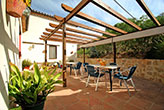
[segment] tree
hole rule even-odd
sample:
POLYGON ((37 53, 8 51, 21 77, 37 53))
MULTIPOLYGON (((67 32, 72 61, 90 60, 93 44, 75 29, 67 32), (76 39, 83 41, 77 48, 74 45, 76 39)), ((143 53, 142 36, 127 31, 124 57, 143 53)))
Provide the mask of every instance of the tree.
MULTIPOLYGON (((148 37, 136 39, 134 39, 126 41, 117 42, 117 55, 122 56, 126 55, 126 57, 144 58, 157 58, 164 59, 164 55, 162 54, 164 46, 164 35, 156 35, 154 36, 148 37)), ((89 48, 89 52, 87 53, 91 54, 89 56, 93 58, 94 57, 103 57, 107 55, 112 53, 112 45, 110 44, 105 44, 107 45, 102 45, 89 48)), ((155 25, 151 19, 149 19, 147 15, 144 15, 139 18, 141 19, 128 19, 143 29, 147 29, 153 27, 155 27, 155 25)), ((128 32, 133 32, 137 31, 136 29, 125 23, 118 23, 114 25, 114 26, 128 32)), ((158 21, 162 24, 164 24, 164 13, 161 13, 160 15, 156 17, 158 21)), ((121 34, 117 32, 107 28, 106 31, 117 35, 121 35, 121 34)), ((104 36, 108 37, 112 37, 110 36, 104 35, 104 36)))

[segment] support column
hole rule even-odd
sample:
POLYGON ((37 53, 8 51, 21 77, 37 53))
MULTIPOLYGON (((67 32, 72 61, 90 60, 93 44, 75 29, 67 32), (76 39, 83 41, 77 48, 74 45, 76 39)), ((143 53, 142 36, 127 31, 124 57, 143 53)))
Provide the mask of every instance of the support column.
POLYGON ((47 64, 47 40, 45 40, 45 64, 47 64))
POLYGON ((113 46, 113 62, 116 63, 116 43, 114 41, 113 46))
POLYGON ((83 48, 83 63, 85 63, 85 48, 83 48))
POLYGON ((62 63, 63 66, 62 68, 63 74, 63 87, 66 87, 67 86, 66 73, 66 27, 64 23, 62 28, 63 30, 62 44, 63 46, 62 52, 63 50, 63 57, 62 61, 63 65, 62 63))

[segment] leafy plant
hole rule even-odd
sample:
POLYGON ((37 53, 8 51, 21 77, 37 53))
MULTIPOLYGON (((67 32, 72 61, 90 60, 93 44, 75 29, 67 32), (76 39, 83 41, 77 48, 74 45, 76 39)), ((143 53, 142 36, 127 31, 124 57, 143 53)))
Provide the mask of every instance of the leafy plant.
POLYGON ((22 68, 31 66, 32 64, 30 60, 26 59, 22 61, 22 68))
POLYGON ((28 71, 24 71, 21 73, 17 66, 11 63, 10 62, 11 70, 9 81, 9 85, 8 83, 9 89, 9 95, 15 98, 15 103, 16 103, 23 107, 31 105, 35 105, 41 103, 45 101, 48 94, 54 91, 55 87, 54 89, 55 84, 59 84, 63 82, 62 81, 57 79, 61 76, 62 72, 60 72, 54 75, 55 71, 56 73, 56 68, 53 70, 48 70, 46 67, 44 70, 40 71, 37 64, 35 62, 34 65, 34 71, 32 72, 28 71))

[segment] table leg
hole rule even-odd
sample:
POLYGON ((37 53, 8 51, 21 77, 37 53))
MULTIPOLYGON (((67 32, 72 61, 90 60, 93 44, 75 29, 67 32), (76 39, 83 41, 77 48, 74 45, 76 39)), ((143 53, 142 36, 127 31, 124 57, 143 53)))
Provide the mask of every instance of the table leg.
POLYGON ((72 64, 70 64, 70 76, 72 72, 72 64))
MULTIPOLYGON (((110 84, 110 91, 112 91, 112 74, 113 73, 109 72, 109 76, 110 84)), ((113 72, 113 71, 112 70, 112 72, 113 72)))

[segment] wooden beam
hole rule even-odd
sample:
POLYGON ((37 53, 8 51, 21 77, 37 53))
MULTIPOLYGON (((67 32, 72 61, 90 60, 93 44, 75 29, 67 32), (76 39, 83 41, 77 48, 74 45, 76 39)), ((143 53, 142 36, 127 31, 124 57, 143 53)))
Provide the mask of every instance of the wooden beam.
POLYGON ((26 44, 30 44, 39 45, 46 45, 43 43, 29 42, 23 41, 22 43, 26 44))
POLYGON ((85 63, 85 48, 83 48, 83 63, 85 63))
MULTIPOLYGON (((73 21, 70 20, 66 23, 72 25, 83 28, 89 30, 103 34, 111 36, 116 36, 116 34, 114 34, 100 30, 92 27, 90 27, 86 25, 73 21)), ((54 16, 57 21, 61 21, 65 18, 63 18, 59 16, 56 15, 54 16)), ((105 38, 104 35, 103 37, 105 38)))
MULTIPOLYGON (((62 39, 49 38, 47 41, 51 41, 62 42, 62 39)), ((67 44, 68 43, 81 44, 85 44, 85 43, 73 41, 66 40, 67 44)), ((38 38, 41 40, 45 40, 45 38, 41 37, 42 38, 38 38)))
MULTIPOLYGON (((81 39, 70 37, 66 36, 67 39, 74 40, 78 40, 79 42, 79 40, 83 42, 88 43, 90 41, 81 39)), ((63 38, 62 37, 61 35, 53 34, 54 38, 55 37, 63 38)), ((45 35, 49 35, 49 33, 45 32, 42 33, 45 35)))
MULTIPOLYGON (((67 27, 66 26, 66 30, 69 31, 70 31, 83 34, 95 37, 103 38, 107 38, 106 37, 99 35, 91 33, 86 32, 79 30, 67 27)), ((50 23, 49 24, 50 26, 54 28, 57 28, 58 25, 50 23)))
POLYGON ((103 4, 102 0, 94 0, 91 2, 105 11, 111 14, 117 18, 128 24, 138 30, 143 30, 141 28, 126 18, 119 13, 114 10, 110 7, 104 3, 103 4))
POLYGON ((85 44, 80 46, 80 48, 84 48, 94 46, 108 44, 113 42, 117 42, 129 40, 139 38, 147 37, 156 35, 163 34, 164 32, 164 26, 160 26, 160 27, 153 28, 144 30, 131 33, 125 35, 121 35, 116 37, 105 39, 100 41, 96 41, 92 43, 85 44))
POLYGON ((45 40, 49 39, 52 35, 62 27, 62 23, 63 25, 65 23, 69 20, 75 15, 83 8, 89 3, 93 0, 82 0, 72 11, 72 12, 63 19, 60 23, 53 31, 49 36, 48 34, 48 36, 45 40))
POLYGON ((152 13, 147 6, 144 1, 145 0, 136 0, 137 2, 145 12, 157 26, 160 26, 161 25, 152 13))
MULTIPOLYGON (((44 45, 44 43, 31 42, 29 42, 23 41, 22 43, 26 44, 30 44, 39 45, 44 45)), ((47 45, 59 46, 60 45, 48 44, 47 45)))
MULTIPOLYGON (((84 13, 80 12, 79 12, 74 16, 76 16, 83 19, 91 22, 97 24, 106 28, 108 28, 123 34, 126 34, 127 32, 118 28, 104 22, 95 18, 88 15, 84 13)), ((66 11, 71 12, 73 12, 71 11, 75 9, 64 4, 62 4, 62 8, 66 11)))
MULTIPOLYGON (((95 40, 99 40, 100 39, 90 37, 77 34, 66 32, 66 35, 68 35, 82 38, 95 40)), ((54 30, 47 28, 46 27, 46 31, 51 32, 54 30)), ((64 33, 61 31, 56 31, 56 33, 60 34, 64 33)))
POLYGON ((47 40, 45 40, 45 64, 47 64, 47 40))
MULTIPOLYGON (((74 40, 66 39, 67 42, 71 43, 75 43, 80 44, 78 43, 84 44, 87 42, 78 41, 74 40)), ((52 37, 51 40, 52 41, 57 41, 62 42, 62 38, 58 38, 54 37, 56 38, 52 37)), ((47 36, 41 35, 41 38, 39 39, 43 40, 47 38, 47 36)))
POLYGON ((62 27, 63 32, 62 41, 62 49, 63 55, 61 56, 63 56, 62 61, 63 65, 62 63, 63 66, 62 68, 63 76, 63 87, 67 87, 67 83, 66 74, 66 27, 64 23, 62 27))

